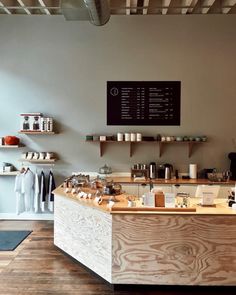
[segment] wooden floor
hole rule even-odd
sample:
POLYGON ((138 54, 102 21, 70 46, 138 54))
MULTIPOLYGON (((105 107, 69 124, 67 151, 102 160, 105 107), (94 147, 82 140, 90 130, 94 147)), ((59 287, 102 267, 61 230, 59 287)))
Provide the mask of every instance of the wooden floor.
POLYGON ((123 286, 118 290, 114 290, 102 280, 89 272, 85 268, 57 249, 53 244, 53 221, 0 221, 0 230, 33 230, 33 232, 15 251, 7 252, 4 251, 0 252, 0 295, 48 295, 52 294, 69 295, 84 295, 89 294, 100 295, 117 294, 115 295, 128 294, 168 295, 197 294, 221 294, 226 291, 228 295, 235 294, 232 288, 226 288, 222 290, 219 288, 195 288, 166 287, 156 286, 151 288, 123 286))

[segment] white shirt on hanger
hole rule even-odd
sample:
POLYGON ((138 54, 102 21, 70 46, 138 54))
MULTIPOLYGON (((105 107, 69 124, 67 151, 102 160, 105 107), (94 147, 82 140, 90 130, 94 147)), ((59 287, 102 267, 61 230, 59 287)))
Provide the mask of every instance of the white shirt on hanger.
POLYGON ((34 212, 37 213, 39 212, 39 195, 40 191, 39 182, 39 178, 37 172, 35 174, 34 192, 34 212))
POLYGON ((24 203, 24 195, 22 193, 22 182, 23 174, 19 173, 16 177, 15 180, 15 185, 14 190, 16 194, 16 214, 18 215, 23 212, 24 212, 25 208, 24 203))
POLYGON ((26 172, 23 173, 22 184, 21 191, 24 195, 25 211, 33 211, 34 189, 34 183, 35 179, 34 174, 30 169, 27 169, 26 172))

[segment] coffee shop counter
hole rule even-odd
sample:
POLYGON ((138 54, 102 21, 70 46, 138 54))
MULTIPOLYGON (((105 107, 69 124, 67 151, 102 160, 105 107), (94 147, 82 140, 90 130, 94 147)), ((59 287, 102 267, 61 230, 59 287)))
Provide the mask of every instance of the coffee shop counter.
POLYGON ((115 284, 180 285, 221 285, 236 286, 236 210, 227 207, 226 199, 217 199, 215 208, 199 207, 197 199, 191 199, 191 211, 184 210, 164 211, 160 208, 153 209, 145 208, 127 208, 127 200, 125 194, 117 197, 120 201, 116 203, 112 208, 108 208, 105 199, 100 206, 93 200, 83 200, 70 193, 65 193, 62 187, 55 189, 54 240, 55 245, 110 283, 115 284))
MULTIPOLYGON (((151 179, 152 184, 158 184, 177 185, 184 185, 182 184, 189 185, 207 185, 212 184, 217 185, 234 186, 236 182, 235 180, 223 181, 211 181, 208 179, 181 179, 183 178, 175 179, 167 179, 169 180, 157 178, 155 179, 151 179)), ((108 182, 109 181, 113 181, 112 180, 117 183, 126 184, 141 184, 143 183, 148 184, 150 183, 150 179, 143 179, 128 177, 118 177, 114 176, 116 177, 107 177, 108 182)))

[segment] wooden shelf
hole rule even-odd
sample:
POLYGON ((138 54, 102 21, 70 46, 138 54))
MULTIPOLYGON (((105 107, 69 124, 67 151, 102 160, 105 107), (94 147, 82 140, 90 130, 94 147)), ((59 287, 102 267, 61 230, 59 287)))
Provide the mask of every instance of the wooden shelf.
POLYGON ((14 149, 24 147, 24 145, 0 145, 0 149, 14 149))
POLYGON ((201 144, 206 142, 200 141, 159 141, 159 157, 161 157, 163 153, 164 147, 165 145, 170 144, 178 144, 187 145, 188 147, 188 157, 190 158, 192 155, 193 147, 197 144, 201 144))
POLYGON ((99 143, 100 145, 100 157, 102 157, 104 153, 104 145, 107 143, 125 144, 127 144, 129 145, 130 157, 134 156, 133 155, 134 146, 135 144, 146 143, 155 143, 156 145, 157 141, 117 141, 113 140, 115 141, 110 140, 106 141, 101 141, 97 140, 99 141, 86 140, 86 142, 88 142, 99 143))
POLYGON ((48 132, 34 131, 19 131, 18 133, 22 134, 31 135, 53 135, 57 133, 53 132, 48 132))
POLYGON ((13 171, 9 172, 0 172, 0 176, 15 176, 20 172, 18 171, 13 171))
POLYGON ((35 164, 46 164, 44 165, 54 164, 57 160, 58 159, 43 160, 36 160, 32 159, 32 160, 25 159, 21 159, 18 161, 23 162, 35 164))
POLYGON ((163 154, 165 145, 176 144, 187 145, 188 147, 188 157, 190 158, 192 155, 193 149, 195 145, 200 144, 207 143, 204 141, 137 141, 133 142, 129 141, 114 141, 110 140, 106 141, 98 141, 100 140, 94 141, 90 140, 86 140, 86 142, 95 143, 99 143, 100 147, 100 156, 101 158, 104 154, 104 148, 105 144, 113 143, 124 144, 129 144, 130 157, 132 157, 134 152, 134 148, 135 144, 147 143, 151 144, 150 143, 158 144, 159 146, 159 156, 160 158, 163 154))

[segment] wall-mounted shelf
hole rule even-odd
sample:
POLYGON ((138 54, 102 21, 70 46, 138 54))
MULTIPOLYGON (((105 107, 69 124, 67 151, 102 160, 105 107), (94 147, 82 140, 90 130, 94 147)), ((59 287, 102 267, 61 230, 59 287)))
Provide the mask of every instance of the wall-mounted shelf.
POLYGON ((21 145, 0 145, 0 149, 15 149, 20 148, 25 146, 23 145, 19 144, 21 145))
POLYGON ((13 171, 9 172, 0 172, 0 176, 15 176, 20 172, 18 171, 13 171))
POLYGON ((91 141, 87 140, 86 142, 90 142, 99 143, 100 145, 100 157, 102 157, 104 153, 104 147, 107 143, 110 144, 110 143, 123 144, 129 145, 130 157, 134 156, 133 155, 134 146, 135 144, 144 143, 156 143, 156 141, 137 141, 133 142, 129 141, 111 141, 113 140, 107 141, 91 141))
POLYGON ((53 165, 57 160, 58 159, 43 160, 39 160, 31 159, 33 160, 24 159, 20 159, 19 161, 24 163, 25 161, 25 163, 40 164, 40 165, 42 164, 49 165, 53 165))
POLYGON ((19 131, 18 133, 22 134, 31 135, 52 135, 56 134, 56 133, 52 131, 53 132, 48 132, 34 131, 19 131))
POLYGON ((190 158, 192 155, 193 147, 197 144, 201 144, 206 142, 200 141, 160 141, 159 144, 159 157, 161 157, 163 153, 164 149, 164 146, 167 145, 174 144, 187 145, 188 147, 188 157, 190 158))
POLYGON ((188 147, 188 157, 190 157, 192 156, 193 148, 195 145, 204 143, 206 142, 200 141, 137 141, 133 142, 129 141, 111 141, 113 140, 107 141, 94 141, 86 140, 86 142, 99 143, 100 147, 100 157, 102 157, 104 153, 104 148, 106 144, 114 143, 119 144, 129 144, 130 157, 134 156, 133 155, 134 150, 134 146, 137 144, 146 143, 151 143, 158 144, 159 146, 159 156, 160 158, 163 154, 165 145, 176 144, 187 145, 188 147))

